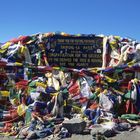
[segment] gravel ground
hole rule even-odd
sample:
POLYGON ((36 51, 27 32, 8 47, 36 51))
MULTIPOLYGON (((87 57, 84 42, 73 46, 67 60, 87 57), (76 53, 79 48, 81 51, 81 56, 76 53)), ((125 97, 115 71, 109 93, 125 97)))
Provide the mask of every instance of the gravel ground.
MULTIPOLYGON (((135 128, 137 129, 131 132, 129 131, 120 132, 122 133, 116 135, 116 136, 110 138, 106 138, 106 140, 140 140, 140 127, 137 127, 139 128, 135 128)), ((91 135, 72 135, 72 137, 70 138, 64 139, 67 140, 92 140, 92 139, 91 135)))
MULTIPOLYGON (((121 133, 116 135, 116 136, 110 138, 106 138, 106 140, 140 140, 140 127, 137 128, 133 131, 132 132, 128 131, 121 132, 121 133)), ((92 136, 90 135, 75 135, 73 134, 71 138, 66 138, 63 140, 92 140, 92 136)), ((6 137, 0 136, 0 140, 15 140, 15 137, 6 137)), ((47 138, 41 139, 44 140, 50 140, 52 139, 45 137, 47 138)), ((54 138, 53 140, 55 140, 54 138)))

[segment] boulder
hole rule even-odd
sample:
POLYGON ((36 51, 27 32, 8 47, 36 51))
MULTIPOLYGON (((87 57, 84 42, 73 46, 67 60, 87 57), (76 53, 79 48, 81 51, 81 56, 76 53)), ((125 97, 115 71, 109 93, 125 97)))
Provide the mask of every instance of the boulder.
POLYGON ((115 133, 112 129, 108 129, 104 128, 100 125, 96 125, 92 128, 91 133, 91 134, 93 138, 99 136, 107 137, 111 137, 115 135, 115 133))
POLYGON ((75 134, 82 134, 86 126, 86 122, 83 120, 79 118, 73 118, 69 120, 64 120, 63 124, 62 124, 64 128, 66 128, 70 133, 75 134))

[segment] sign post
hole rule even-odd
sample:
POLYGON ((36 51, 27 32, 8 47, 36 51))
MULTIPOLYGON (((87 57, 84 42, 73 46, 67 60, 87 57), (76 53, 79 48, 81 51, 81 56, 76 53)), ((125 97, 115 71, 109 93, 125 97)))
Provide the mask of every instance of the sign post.
POLYGON ((56 65, 54 66, 59 66, 71 68, 75 68, 79 69, 84 68, 101 67, 102 65, 102 61, 103 43, 103 39, 104 38, 93 35, 81 36, 71 36, 53 35, 55 36, 51 36, 48 40, 49 40, 49 46, 47 49, 47 54, 49 65, 51 66, 56 65))

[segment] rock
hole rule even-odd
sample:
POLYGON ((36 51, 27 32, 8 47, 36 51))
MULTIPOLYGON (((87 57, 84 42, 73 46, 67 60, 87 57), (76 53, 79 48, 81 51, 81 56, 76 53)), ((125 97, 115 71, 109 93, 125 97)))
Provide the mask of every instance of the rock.
MULTIPOLYGON (((25 139, 26 137, 22 135, 21 134, 18 138, 19 139, 25 139)), ((15 137, 16 138, 17 140, 17 137, 15 137)))
POLYGON ((93 127, 91 131, 91 136, 92 134, 93 138, 99 136, 111 137, 115 135, 115 132, 114 131, 110 129, 106 129, 99 125, 95 125, 95 127, 93 127))
POLYGON ((119 124, 118 125, 117 130, 120 131, 125 131, 130 129, 131 127, 132 126, 128 123, 121 123, 119 124))
POLYGON ((112 137, 116 135, 116 132, 112 131, 114 130, 108 129, 106 130, 105 130, 103 135, 106 137, 112 137))
POLYGON ((63 125, 63 127, 67 129, 70 133, 75 134, 79 134, 83 133, 84 130, 86 126, 86 122, 79 118, 72 118, 74 119, 66 120, 64 121, 62 125, 63 125))
POLYGON ((102 134, 103 136, 104 132, 105 129, 100 126, 102 125, 94 125, 94 126, 91 131, 91 135, 94 136, 97 134, 102 134))
POLYGON ((30 131, 27 137, 25 138, 30 139, 36 139, 37 137, 36 133, 34 131, 30 131))

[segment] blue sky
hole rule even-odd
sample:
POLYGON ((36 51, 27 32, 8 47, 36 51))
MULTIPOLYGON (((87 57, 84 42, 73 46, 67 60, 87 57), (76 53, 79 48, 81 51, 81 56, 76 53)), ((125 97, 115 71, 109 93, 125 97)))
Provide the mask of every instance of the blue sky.
POLYGON ((119 35, 123 37, 131 37, 140 41, 140 9, 139 11, 140 5, 140 0, 0 0, 0 42, 4 42, 16 37, 20 35, 29 35, 40 32, 44 33, 47 32, 63 31, 72 34, 82 33, 89 34, 93 33, 94 34, 115 35, 119 35))

